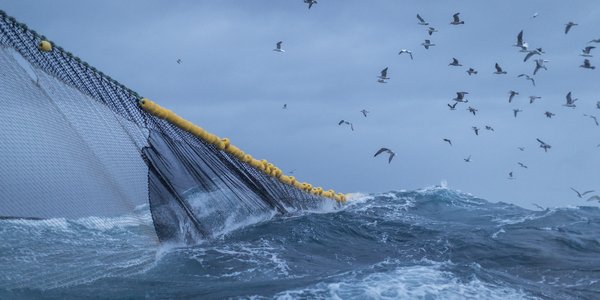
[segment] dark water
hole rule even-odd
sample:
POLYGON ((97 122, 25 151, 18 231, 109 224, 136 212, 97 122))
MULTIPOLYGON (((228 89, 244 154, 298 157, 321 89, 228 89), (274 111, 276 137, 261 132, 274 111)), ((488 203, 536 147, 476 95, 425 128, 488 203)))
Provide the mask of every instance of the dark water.
POLYGON ((146 210, 140 210, 137 215, 111 219, 91 218, 73 221, 59 219, 43 221, 0 220, 0 299, 63 299, 104 298, 108 299, 169 298, 302 298, 479 299, 600 299, 600 209, 593 207, 562 208, 534 211, 503 203, 492 203, 443 188, 432 188, 410 192, 397 192, 357 197, 341 210, 306 213, 273 219, 232 231, 214 240, 195 246, 159 245, 147 232, 152 228, 151 219, 146 210))

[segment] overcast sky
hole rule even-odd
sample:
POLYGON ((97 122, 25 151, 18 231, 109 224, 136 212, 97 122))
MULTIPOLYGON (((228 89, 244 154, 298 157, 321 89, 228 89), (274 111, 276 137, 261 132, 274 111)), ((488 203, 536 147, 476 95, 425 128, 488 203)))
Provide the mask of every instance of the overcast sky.
MULTIPOLYGON (((447 180, 449 187, 492 201, 511 202, 530 208, 532 202, 555 207, 585 204, 569 188, 600 191, 600 129, 583 113, 600 116, 595 102, 600 101, 600 58, 590 58, 597 70, 579 68, 584 58, 578 55, 590 40, 600 38, 600 4, 596 1, 490 1, 472 0, 450 1, 386 1, 321 0, 309 11, 302 0, 226 1, 64 1, 0 0, 1 9, 127 86, 219 136, 230 138, 237 146, 258 158, 265 158, 302 180, 338 191, 367 193, 427 187, 447 180), (526 63, 514 43, 520 29, 531 48, 543 47, 548 68, 535 75, 536 87, 516 75, 523 73, 532 74, 535 64, 532 59, 526 63), (469 104, 458 104, 456 112, 447 109, 457 91, 469 91, 469 104), (379 147, 388 147, 398 154, 389 165, 385 157, 372 158, 379 147), (440 31, 428 37, 425 26, 417 25, 417 12, 440 31), (579 99, 576 110, 562 106, 569 91, 579 99), (376 78, 382 68, 389 67, 389 83, 380 85, 376 78), (454 12, 460 12, 465 25, 449 25, 454 12), (547 154, 539 147, 536 137, 552 145, 547 154), (493 75, 496 61, 509 73, 505 75, 493 75), (565 36, 564 26, 569 20, 579 23, 565 36), (426 51, 420 44, 427 38, 437 45, 426 51), (403 48, 413 50, 414 60, 397 52, 403 48), (355 130, 336 124, 342 119, 353 122, 355 130), (276 42, 282 40, 285 53, 273 52, 276 42), (521 92, 509 105, 508 90, 521 92), (454 56, 465 66, 448 67, 454 56), (466 110, 470 104, 479 110, 475 117, 466 110), (480 74, 467 76, 466 68, 474 67, 480 74), (514 107, 524 110, 517 118, 512 117, 514 107), (543 115, 545 110, 557 114, 550 120, 543 115), (529 95, 543 97, 529 105, 529 95), (366 119, 360 112, 363 108, 371 112, 366 119), (452 140, 452 147, 441 141, 444 137, 452 140), (482 128, 478 137, 470 127, 482 128), (494 132, 484 130, 485 124, 494 127, 494 132), (517 162, 525 163, 529 169, 518 167, 517 162), (515 180, 507 179, 512 170, 515 180), (462 160, 471 155, 471 163, 462 160)), ((600 48, 591 52, 600 57, 600 48)))

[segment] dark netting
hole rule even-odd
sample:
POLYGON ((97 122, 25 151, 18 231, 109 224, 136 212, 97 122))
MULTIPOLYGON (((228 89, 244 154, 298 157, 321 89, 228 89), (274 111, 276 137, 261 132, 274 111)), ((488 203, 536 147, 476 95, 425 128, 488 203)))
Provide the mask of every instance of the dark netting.
POLYGON ((145 204, 150 208, 156 233, 161 241, 171 240, 194 242, 201 238, 217 235, 233 228, 297 210, 339 205, 334 201, 299 189, 252 167, 232 155, 160 118, 151 115, 138 106, 139 95, 56 45, 49 52, 39 51, 38 46, 44 38, 0 11, 0 44, 2 48, 0 78, 0 103, 5 109, 0 124, 4 130, 0 135, 5 145, 0 147, 0 151, 21 152, 0 160, 11 167, 0 170, 0 217, 44 218, 65 217, 83 217, 93 215, 115 215, 145 204), (31 65, 35 77, 26 78, 28 71, 19 66, 19 58, 11 58, 10 51, 15 52, 31 65), (23 182, 36 186, 37 192, 25 186, 23 182))

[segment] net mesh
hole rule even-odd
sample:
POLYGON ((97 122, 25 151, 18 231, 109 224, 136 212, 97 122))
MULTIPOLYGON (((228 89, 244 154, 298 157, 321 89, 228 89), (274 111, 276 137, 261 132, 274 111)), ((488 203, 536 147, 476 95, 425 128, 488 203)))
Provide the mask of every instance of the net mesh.
POLYGON ((134 92, 57 46, 50 52, 39 51, 38 45, 44 38, 0 11, 0 146, 0 217, 53 218, 59 217, 74 218, 90 216, 116 216, 131 212, 141 205, 147 205, 151 212, 156 234, 160 240, 175 240, 189 243, 217 235, 234 226, 297 210, 338 205, 335 201, 302 191, 256 169, 225 152, 164 120, 148 114, 138 104, 140 97, 134 92))

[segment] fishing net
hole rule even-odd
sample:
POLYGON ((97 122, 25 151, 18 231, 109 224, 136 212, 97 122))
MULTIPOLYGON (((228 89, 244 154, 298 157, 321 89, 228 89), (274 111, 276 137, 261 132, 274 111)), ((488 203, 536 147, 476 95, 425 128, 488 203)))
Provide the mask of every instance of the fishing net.
POLYGON ((44 37, 0 11, 0 217, 42 219, 96 216, 120 216, 145 206, 151 211, 156 236, 162 241, 176 240, 190 243, 219 234, 232 225, 298 210, 337 205, 345 197, 296 182, 271 165, 257 163, 255 159, 240 159, 239 152, 226 151, 222 141, 206 140, 186 127, 173 121, 173 115, 161 116, 162 110, 144 109, 139 95, 61 48, 46 41, 44 37))

